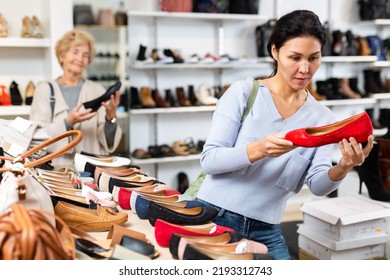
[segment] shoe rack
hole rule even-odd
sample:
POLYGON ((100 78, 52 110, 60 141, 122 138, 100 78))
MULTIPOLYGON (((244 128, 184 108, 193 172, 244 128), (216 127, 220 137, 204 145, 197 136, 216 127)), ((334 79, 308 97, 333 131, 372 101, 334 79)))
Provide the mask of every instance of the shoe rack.
POLYGON ((120 80, 126 87, 128 86, 127 65, 127 53, 128 49, 127 44, 127 26, 115 26, 109 27, 97 25, 93 25, 89 26, 85 25, 76 25, 75 28, 83 29, 92 35, 95 39, 97 53, 92 63, 88 68, 86 73, 89 78, 94 80, 107 86, 111 85, 116 80, 120 80))
MULTIPOLYGON (((25 99, 25 93, 30 80, 35 84, 43 80, 49 80, 58 76, 61 72, 61 70, 54 53, 54 47, 55 43, 60 36, 67 31, 72 28, 72 0, 57 1, 55 0, 34 0, 30 1, 16 0, 14 1, 1 1, 0 12, 5 18, 7 22, 8 32, 7 37, 0 37, 0 59, 2 62, 2 66, 0 70, 0 80, 7 88, 9 94, 9 86, 12 81, 16 81, 23 99, 25 99), (22 21, 24 17, 28 17, 32 19, 34 16, 38 19, 41 25, 43 33, 43 37, 39 36, 31 37, 22 37, 23 25, 22 21)), ((0 117, 12 119, 18 116, 28 118, 30 110, 30 106, 26 105, 19 105, 15 106, 0 106, 0 117)))
MULTIPOLYGON (((259 15, 247 15, 225 14, 183 13, 152 11, 148 12, 140 11, 128 11, 129 22, 128 33, 130 52, 129 73, 131 85, 141 87, 146 85, 152 88, 157 88, 161 93, 165 89, 181 86, 185 88, 191 83, 196 88, 205 81, 211 86, 224 84, 232 80, 227 76, 237 70, 249 68, 254 73, 258 73, 259 69, 269 69, 270 65, 265 58, 258 58, 250 63, 196 63, 146 64, 136 60, 139 44, 147 44, 149 51, 153 48, 173 48, 178 47, 173 45, 169 46, 169 41, 163 42, 162 36, 168 36, 180 37, 180 35, 169 34, 165 33, 164 25, 171 26, 197 24, 201 24, 209 37, 208 43, 202 42, 206 45, 204 52, 212 52, 216 55, 222 55, 230 51, 229 45, 233 43, 226 33, 226 26, 248 22, 253 26, 244 31, 254 33, 253 25, 265 22, 269 18, 259 15), (132 40, 134 33, 146 33, 140 41, 132 40)), ((129 124, 130 152, 140 147, 146 150, 149 145, 171 144, 175 141, 184 139, 193 136, 195 140, 207 138, 210 122, 215 106, 211 105, 203 105, 199 106, 191 106, 159 108, 129 109, 129 124)), ((199 164, 200 154, 191 155, 143 159, 132 158, 132 163, 140 166, 149 173, 171 185, 176 185, 176 182, 172 182, 176 177, 178 170, 182 170, 195 178, 200 169, 199 164)), ((176 41, 181 45, 183 58, 185 51, 189 55, 191 51, 195 53, 200 48, 185 44, 186 39, 191 38, 191 30, 183 31, 183 36, 176 41)), ((253 54, 255 54, 255 45, 253 44, 253 54)))

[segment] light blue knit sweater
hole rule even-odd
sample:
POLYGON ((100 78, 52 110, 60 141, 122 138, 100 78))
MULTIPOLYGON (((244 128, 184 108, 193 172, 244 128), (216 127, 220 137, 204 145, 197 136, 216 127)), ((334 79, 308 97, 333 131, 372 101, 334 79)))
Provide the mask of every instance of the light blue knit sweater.
POLYGON ((197 197, 218 206, 245 216, 271 224, 279 224, 283 215, 287 200, 300 191, 305 183, 314 195, 323 196, 335 190, 342 181, 334 182, 329 179, 328 172, 332 165, 331 161, 333 145, 328 145, 317 148, 306 148, 300 147, 279 157, 273 158, 265 158, 253 163, 249 161, 246 151, 247 144, 274 133, 284 133, 297 128, 325 125, 336 121, 330 109, 319 103, 309 94, 306 103, 292 116, 287 119, 283 120, 278 112, 268 89, 261 84, 253 107, 241 125, 240 120, 247 102, 253 82, 253 78, 247 78, 233 83, 220 99, 213 115, 212 125, 201 156, 201 165, 207 175, 198 193, 197 197))

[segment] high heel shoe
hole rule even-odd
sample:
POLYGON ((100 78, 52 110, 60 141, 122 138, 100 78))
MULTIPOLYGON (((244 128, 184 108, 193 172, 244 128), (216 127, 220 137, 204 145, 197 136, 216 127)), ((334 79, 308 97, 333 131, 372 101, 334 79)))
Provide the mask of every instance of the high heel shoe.
POLYGON ((33 82, 31 81, 30 80, 26 88, 25 95, 25 104, 27 105, 31 105, 33 98, 35 90, 35 86, 33 82))
POLYGON ((368 191, 368 194, 371 199, 386 202, 390 202, 390 192, 385 187, 382 180, 380 166, 379 158, 380 144, 376 142, 373 147, 370 153, 365 160, 362 165, 358 166, 357 170, 359 177, 359 193, 362 194, 362 186, 363 182, 364 182, 368 191))
POLYGON ((369 115, 365 112, 362 113, 358 114, 344 120, 327 125, 318 127, 312 127, 293 130, 287 133, 284 138, 294 143, 294 145, 305 147, 317 147, 338 142, 344 139, 348 139, 353 136, 358 143, 367 142, 368 137, 373 133, 372 124, 369 115))
POLYGON ((122 82, 118 81, 117 82, 109 87, 103 95, 93 100, 86 102, 83 103, 85 109, 87 109, 91 108, 94 112, 98 110, 100 107, 102 102, 104 102, 110 99, 111 95, 115 94, 120 88, 121 87, 121 83, 122 82))

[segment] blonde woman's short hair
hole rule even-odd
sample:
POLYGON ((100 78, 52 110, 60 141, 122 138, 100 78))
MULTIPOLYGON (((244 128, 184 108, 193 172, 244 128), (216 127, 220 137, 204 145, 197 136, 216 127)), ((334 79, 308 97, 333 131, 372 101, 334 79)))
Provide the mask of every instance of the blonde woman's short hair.
POLYGON ((87 32, 79 29, 75 29, 65 33, 60 40, 56 43, 55 47, 55 51, 57 59, 62 68, 63 65, 62 58, 71 48, 76 47, 83 44, 87 44, 90 50, 89 59, 89 64, 92 63, 93 59, 95 55, 96 51, 94 47, 95 40, 93 36, 87 32))

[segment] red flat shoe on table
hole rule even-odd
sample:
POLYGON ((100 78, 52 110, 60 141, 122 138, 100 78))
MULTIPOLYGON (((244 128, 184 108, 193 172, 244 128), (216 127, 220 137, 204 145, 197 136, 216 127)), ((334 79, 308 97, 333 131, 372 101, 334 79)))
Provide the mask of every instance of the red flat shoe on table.
POLYGON ((369 115, 365 112, 364 112, 338 122, 333 123, 325 126, 304 128, 293 130, 287 133, 284 138, 294 143, 294 145, 305 147, 317 147, 329 144, 337 143, 343 139, 348 139, 353 136, 358 143, 367 142, 368 137, 373 133, 372 124, 369 115))

